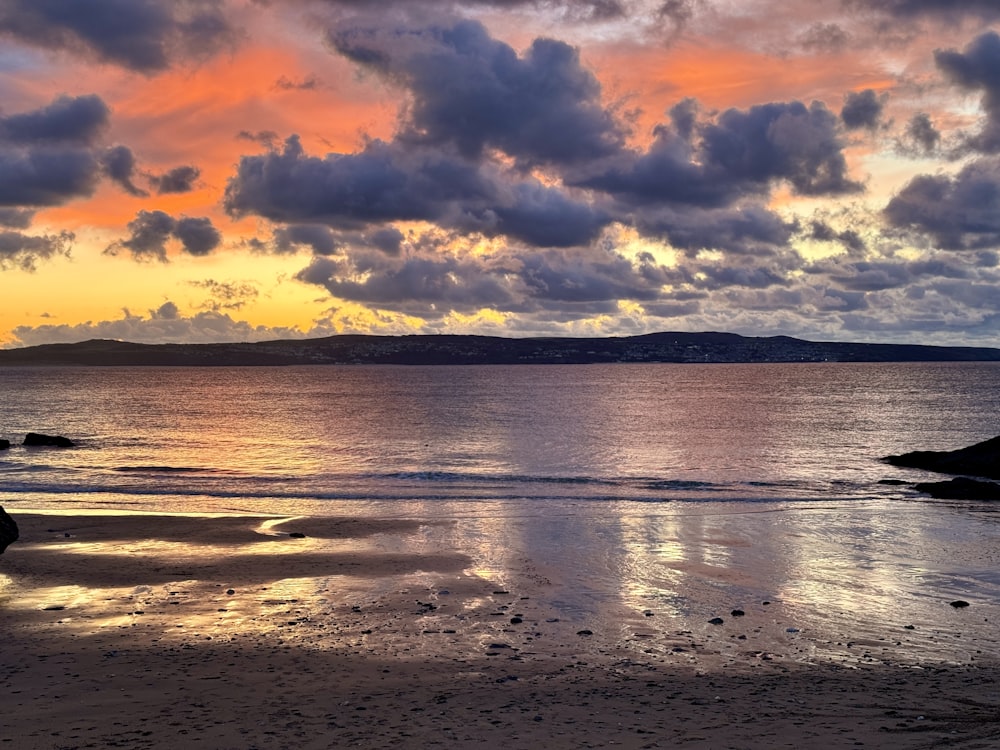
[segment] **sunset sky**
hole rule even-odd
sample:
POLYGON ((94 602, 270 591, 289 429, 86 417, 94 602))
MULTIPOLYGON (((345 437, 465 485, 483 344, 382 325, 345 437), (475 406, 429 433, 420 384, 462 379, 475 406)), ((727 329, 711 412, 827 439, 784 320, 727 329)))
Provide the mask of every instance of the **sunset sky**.
POLYGON ((405 0, 0 0, 0 347, 109 338, 146 342, 249 341, 346 333, 477 333, 493 335, 627 335, 657 331, 717 331, 823 339, 1000 346, 1000 4, 994 0, 591 0, 571 2, 405 0))

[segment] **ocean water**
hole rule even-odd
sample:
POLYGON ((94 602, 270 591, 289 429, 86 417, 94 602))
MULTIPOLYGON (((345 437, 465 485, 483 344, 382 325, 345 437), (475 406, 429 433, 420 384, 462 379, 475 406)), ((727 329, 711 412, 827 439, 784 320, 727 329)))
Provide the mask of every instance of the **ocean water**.
POLYGON ((1000 434, 1000 364, 756 365, 641 365, 477 367, 146 368, 0 369, 0 434, 16 445, 0 456, 0 495, 5 503, 179 511, 323 512, 325 501, 348 501, 401 508, 414 504, 432 515, 434 504, 528 504, 537 509, 594 504, 593 512, 617 504, 859 500, 908 494, 876 483, 880 478, 921 476, 883 465, 879 457, 909 450, 954 448, 1000 434), (68 451, 23 448, 17 445, 28 431, 67 435, 80 446, 68 451))
POLYGON ((923 480, 929 474, 885 465, 879 457, 914 449, 953 449, 1000 434, 1000 364, 613 365, 581 366, 0 369, 0 435, 15 444, 0 454, 0 503, 13 513, 30 509, 363 516, 446 520, 407 540, 384 540, 413 552, 457 548, 473 555, 476 573, 502 584, 528 570, 551 583, 551 603, 565 618, 587 622, 615 616, 614 626, 651 609, 689 626, 735 607, 776 603, 766 610, 776 633, 808 633, 799 650, 851 655, 837 644, 866 635, 873 644, 885 640, 885 629, 916 625, 906 636, 906 648, 957 661, 1000 655, 989 621, 1000 619, 1000 517, 990 503, 937 502, 881 479, 923 480), (67 435, 79 445, 71 450, 20 447, 28 431, 67 435), (958 597, 972 602, 973 620, 946 605, 958 597))

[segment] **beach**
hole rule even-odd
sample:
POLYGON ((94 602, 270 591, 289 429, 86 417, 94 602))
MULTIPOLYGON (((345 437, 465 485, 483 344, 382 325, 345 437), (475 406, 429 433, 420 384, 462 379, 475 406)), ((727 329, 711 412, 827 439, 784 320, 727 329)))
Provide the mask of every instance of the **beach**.
MULTIPOLYGON (((0 743, 10 748, 175 747, 179 744, 211 748, 464 747, 487 741, 501 747, 873 748, 994 747, 1000 740, 1000 670, 993 654, 972 641, 964 663, 923 648, 907 657, 905 628, 841 645, 842 658, 830 658, 774 624, 773 604, 756 603, 741 615, 725 611, 718 625, 653 612, 611 611, 587 624, 553 606, 561 597, 542 560, 522 559, 499 579, 485 573, 475 549, 413 550, 412 540, 432 527, 460 520, 74 513, 14 512, 22 536, 0 559, 0 617, 4 639, 0 743)), ((971 637, 949 623, 929 640, 971 637)))

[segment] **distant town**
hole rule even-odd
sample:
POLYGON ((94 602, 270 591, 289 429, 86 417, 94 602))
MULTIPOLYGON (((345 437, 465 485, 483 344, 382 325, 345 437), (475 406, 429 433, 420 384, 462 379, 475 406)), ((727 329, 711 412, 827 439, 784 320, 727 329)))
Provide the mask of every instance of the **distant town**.
POLYGON ((70 344, 51 344, 0 351, 0 366, 280 366, 303 365, 442 365, 648 363, 724 363, 1000 361, 1000 349, 866 343, 816 342, 783 336, 749 337, 727 333, 663 333, 626 337, 588 338, 513 338, 461 335, 424 335, 400 336, 341 335, 324 338, 247 343, 184 344, 143 344, 109 340, 94 340, 70 344))

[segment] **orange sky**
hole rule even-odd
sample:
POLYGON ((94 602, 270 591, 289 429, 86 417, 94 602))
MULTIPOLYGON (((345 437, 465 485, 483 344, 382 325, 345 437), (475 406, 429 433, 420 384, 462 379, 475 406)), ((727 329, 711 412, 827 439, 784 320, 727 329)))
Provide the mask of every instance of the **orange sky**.
POLYGON ((7 305, 0 347, 100 337, 150 341, 242 340, 347 332, 477 332, 508 335, 608 333, 709 329, 809 337, 998 345, 998 323, 995 205, 966 205, 974 187, 1000 181, 989 130, 995 125, 987 70, 1000 15, 971 2, 923 4, 919 13, 903 2, 728 3, 705 0, 676 4, 674 16, 657 15, 657 2, 620 2, 620 15, 593 16, 589 3, 514 4, 384 3, 371 15, 360 4, 301 0, 266 5, 242 0, 184 5, 151 0, 113 30, 90 32, 72 8, 41 10, 24 0, 0 10, 0 94, 0 290, 7 305), (43 171, 56 196, 39 197, 21 171, 27 160, 43 171), (88 165, 70 176, 67 149, 88 165), (942 192, 925 204, 931 177, 942 192), (49 36, 25 33, 27 18, 49 36))

